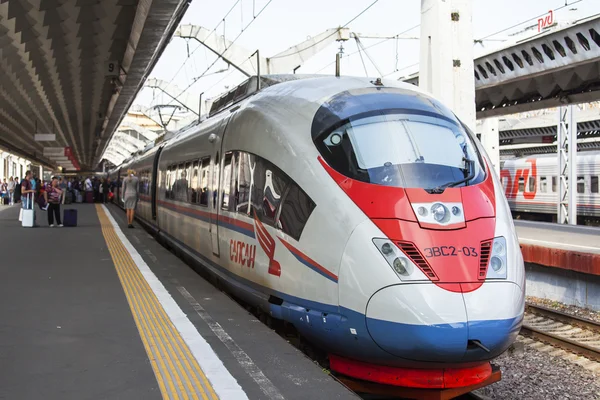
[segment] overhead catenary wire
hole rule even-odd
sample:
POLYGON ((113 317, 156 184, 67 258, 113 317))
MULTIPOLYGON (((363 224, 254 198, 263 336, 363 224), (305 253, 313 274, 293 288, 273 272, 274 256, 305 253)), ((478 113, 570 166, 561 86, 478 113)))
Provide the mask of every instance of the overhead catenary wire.
POLYGON ((246 26, 242 28, 241 32, 240 32, 223 52, 219 54, 213 63, 207 67, 201 75, 193 79, 191 83, 176 96, 175 95, 175 99, 179 98, 185 92, 198 81, 208 73, 208 72, 222 57, 239 38, 247 29, 263 12, 272 2, 274 0, 269 0, 259 11, 253 18, 246 26))
MULTIPOLYGON (((365 47, 363 48, 368 49, 369 49, 380 45, 390 40, 400 38, 398 37, 409 32, 419 27, 421 25, 419 24, 416 25, 411 27, 405 30, 392 37, 386 38, 380 41, 365 47)), ((317 71, 316 73, 318 73, 324 70, 334 64, 335 64, 335 61, 332 62, 326 65, 317 71)), ((358 54, 359 54, 359 51, 356 51, 345 56, 348 57, 358 54)))
POLYGON ((382 75, 380 70, 376 63, 374 61, 370 56, 366 50, 367 50, 363 45, 359 38, 357 37, 356 39, 358 44, 362 49, 366 56, 375 68, 379 74, 380 77, 382 75))
POLYGON ((361 46, 360 46, 358 37, 355 37, 356 45, 357 45, 358 53, 360 57, 365 73, 365 76, 369 77, 368 72, 368 71, 365 63, 361 52, 361 46))
MULTIPOLYGON (((222 24, 224 24, 225 20, 234 9, 242 0, 236 0, 235 2, 225 15, 225 16, 221 18, 219 22, 208 35, 205 40, 206 40, 212 36, 220 26, 222 24)), ((197 47, 189 54, 189 46, 188 49, 188 57, 182 64, 169 81, 169 84, 175 79, 185 65, 189 60, 192 55, 201 47, 204 47, 200 42, 197 47)))
MULTIPOLYGON (((314 43, 309 46, 303 48, 302 51, 304 51, 313 47, 328 39, 339 32, 342 29, 346 28, 349 24, 353 22, 361 16, 377 3, 380 0, 375 0, 368 6, 350 20, 343 25, 339 27, 332 33, 319 41, 314 43)), ((271 60, 281 58, 288 57, 300 53, 296 52, 294 53, 277 56, 270 57, 271 60)))

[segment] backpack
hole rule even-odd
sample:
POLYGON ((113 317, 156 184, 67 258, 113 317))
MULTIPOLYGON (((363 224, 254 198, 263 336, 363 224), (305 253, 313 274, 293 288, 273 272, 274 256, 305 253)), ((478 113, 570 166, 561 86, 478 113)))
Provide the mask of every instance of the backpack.
POLYGON ((14 193, 14 202, 16 203, 20 201, 21 199, 21 187, 22 181, 15 186, 14 193))

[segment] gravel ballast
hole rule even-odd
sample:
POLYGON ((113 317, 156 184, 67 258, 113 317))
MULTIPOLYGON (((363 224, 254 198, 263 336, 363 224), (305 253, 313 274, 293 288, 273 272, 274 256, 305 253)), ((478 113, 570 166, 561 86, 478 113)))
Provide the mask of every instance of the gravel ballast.
POLYGON ((544 306, 548 308, 566 313, 575 316, 591 320, 600 323, 600 313, 589 309, 579 307, 572 305, 566 305, 566 304, 551 300, 539 298, 531 296, 527 296, 526 300, 530 303, 537 305, 544 306))
POLYGON ((502 381, 481 389, 475 392, 493 399, 536 400, 561 399, 600 399, 600 376, 562 358, 528 347, 518 340, 515 346, 492 362, 502 369, 502 381))

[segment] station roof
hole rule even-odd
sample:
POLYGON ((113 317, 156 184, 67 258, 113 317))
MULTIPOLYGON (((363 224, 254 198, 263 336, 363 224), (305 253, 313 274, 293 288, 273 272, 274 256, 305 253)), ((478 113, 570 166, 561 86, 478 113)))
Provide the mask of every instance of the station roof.
MULTIPOLYGON (((52 165, 79 166, 83 169, 95 168, 104 149, 169 40, 188 6, 189 0, 0 0, 0 146, 36 161, 52 165), (55 140, 35 141, 35 134, 55 134, 55 140), (64 156, 52 158, 56 155, 55 150, 62 147, 70 148, 64 156), (54 149, 50 153, 43 149, 54 149)), ((53 139, 50 135, 38 139, 53 139)))

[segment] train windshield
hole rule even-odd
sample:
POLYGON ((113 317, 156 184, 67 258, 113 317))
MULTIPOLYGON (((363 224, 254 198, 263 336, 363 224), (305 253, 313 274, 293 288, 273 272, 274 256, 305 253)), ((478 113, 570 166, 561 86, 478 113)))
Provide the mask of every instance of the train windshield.
POLYGON ((479 155, 469 134, 460 126, 449 120, 430 115, 412 114, 380 114, 353 120, 326 134, 318 145, 324 158, 334 169, 350 178, 373 184, 406 188, 443 189, 450 186, 472 185, 483 181, 485 174, 479 155))

